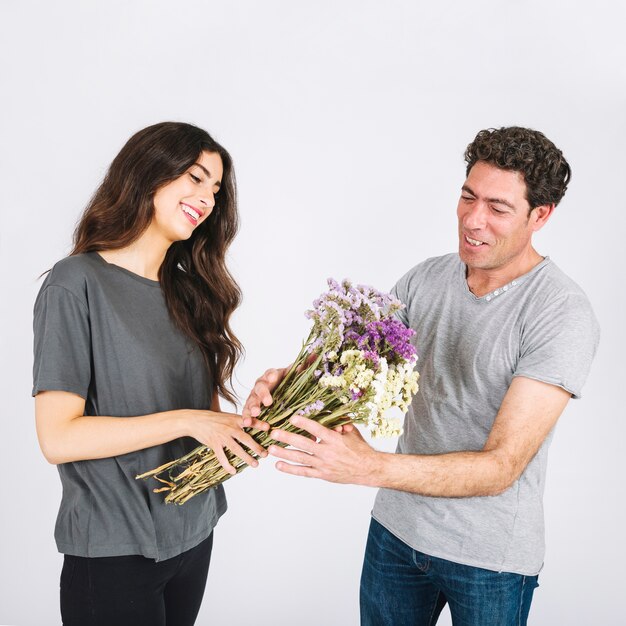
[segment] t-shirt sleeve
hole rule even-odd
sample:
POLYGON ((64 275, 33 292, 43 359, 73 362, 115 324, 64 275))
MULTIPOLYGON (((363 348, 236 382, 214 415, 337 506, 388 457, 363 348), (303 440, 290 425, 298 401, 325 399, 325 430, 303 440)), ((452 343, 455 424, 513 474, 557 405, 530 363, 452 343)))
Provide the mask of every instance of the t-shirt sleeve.
POLYGON ((64 287, 55 285, 44 285, 37 298, 34 309, 34 339, 33 396, 43 390, 56 390, 72 392, 86 399, 91 379, 91 348, 89 314, 86 303, 82 301, 73 293, 64 287))
POLYGON ((599 325, 588 301, 583 294, 570 294, 564 297, 556 299, 551 305, 547 306, 528 328, 522 334, 520 358, 513 376, 522 376, 559 386, 572 394, 573 398, 580 398, 582 388, 585 382, 599 342, 599 325))
POLYGON ((394 316, 407 327, 409 326, 409 322, 407 308, 408 304, 407 297, 408 296, 407 289, 407 276, 403 276, 394 286, 391 291, 391 294, 403 303, 405 307, 395 313, 394 316))

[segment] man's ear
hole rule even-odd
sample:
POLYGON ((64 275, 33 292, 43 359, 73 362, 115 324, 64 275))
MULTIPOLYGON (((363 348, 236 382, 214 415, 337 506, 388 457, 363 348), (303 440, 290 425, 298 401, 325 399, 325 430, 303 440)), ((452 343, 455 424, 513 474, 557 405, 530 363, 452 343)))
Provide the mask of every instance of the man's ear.
POLYGON ((535 232, 541 229, 546 223, 552 214, 556 205, 553 203, 538 206, 532 209, 529 219, 531 223, 533 232, 535 232))

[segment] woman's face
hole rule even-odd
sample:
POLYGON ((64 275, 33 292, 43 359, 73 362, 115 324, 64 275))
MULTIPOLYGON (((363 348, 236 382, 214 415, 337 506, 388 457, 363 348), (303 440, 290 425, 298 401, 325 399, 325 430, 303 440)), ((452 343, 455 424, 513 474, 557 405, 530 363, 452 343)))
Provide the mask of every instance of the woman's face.
POLYGON ((215 204, 215 196, 219 191, 223 173, 223 164, 219 154, 212 152, 202 152, 196 161, 183 175, 158 189, 154 196, 154 214, 149 230, 154 230, 171 243, 189 238, 196 227, 208 218, 215 204))

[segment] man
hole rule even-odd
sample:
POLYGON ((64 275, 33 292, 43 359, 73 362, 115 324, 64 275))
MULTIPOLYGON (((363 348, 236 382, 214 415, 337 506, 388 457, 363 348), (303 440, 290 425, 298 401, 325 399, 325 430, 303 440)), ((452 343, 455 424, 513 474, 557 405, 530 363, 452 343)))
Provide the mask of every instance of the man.
MULTIPOLYGON (((598 325, 584 292, 548 258, 533 249, 532 238, 548 221, 566 189, 571 171, 561 152, 542 133, 515 127, 480 131, 466 151, 467 175, 457 207, 459 253, 428 259, 411 270, 395 285, 394 294, 407 305, 398 317, 416 331, 415 339, 420 358, 421 388, 408 412, 396 455, 373 450, 353 426, 335 433, 300 415, 291 421, 316 439, 274 430, 273 437, 293 448, 270 447, 270 453, 282 459, 276 466, 283 472, 333 481, 380 487, 373 510, 361 581, 361 618, 364 625, 434 624, 443 606, 448 602, 454 624, 493 626, 525 624, 545 551, 542 500, 549 442, 556 423, 570 397, 578 398, 598 344, 598 325)), ((261 405, 271 403, 271 392, 283 371, 270 369, 257 383, 243 410, 247 417, 258 415, 261 405)))

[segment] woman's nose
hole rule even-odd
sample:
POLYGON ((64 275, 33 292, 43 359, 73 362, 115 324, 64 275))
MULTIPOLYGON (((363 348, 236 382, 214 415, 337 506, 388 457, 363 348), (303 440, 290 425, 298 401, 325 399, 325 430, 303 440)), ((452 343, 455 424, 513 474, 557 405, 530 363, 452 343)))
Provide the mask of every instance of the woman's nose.
POLYGON ((205 192, 200 197, 200 203, 205 207, 212 209, 215 204, 215 198, 213 192, 205 192))

